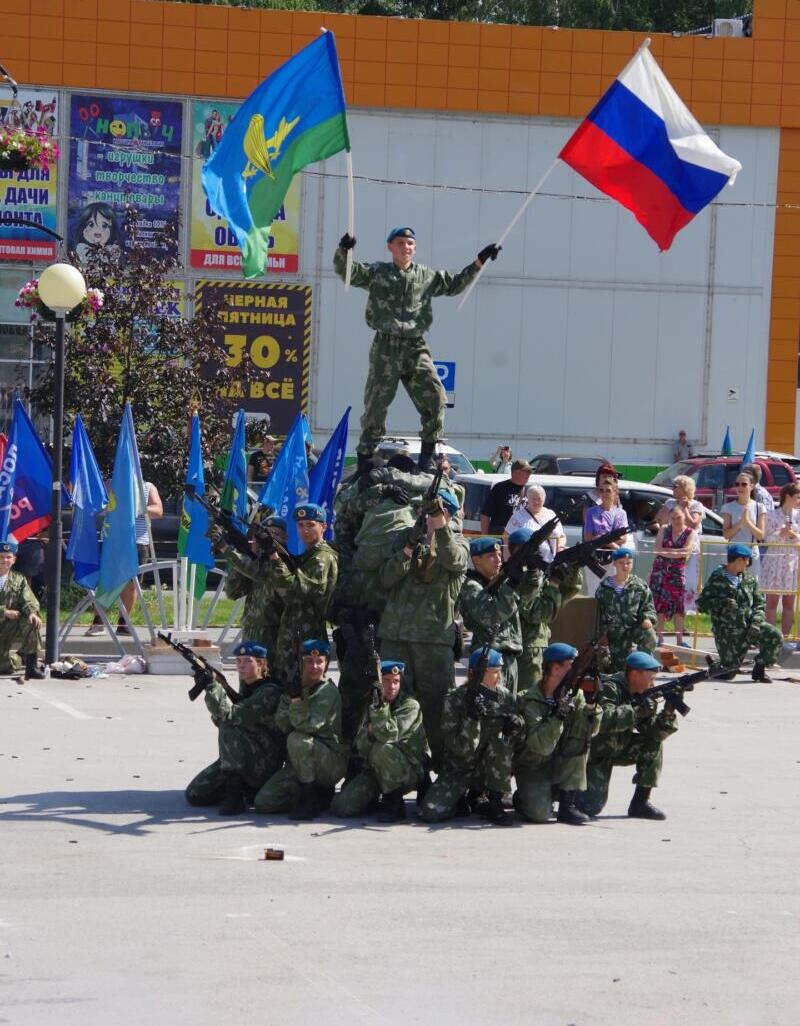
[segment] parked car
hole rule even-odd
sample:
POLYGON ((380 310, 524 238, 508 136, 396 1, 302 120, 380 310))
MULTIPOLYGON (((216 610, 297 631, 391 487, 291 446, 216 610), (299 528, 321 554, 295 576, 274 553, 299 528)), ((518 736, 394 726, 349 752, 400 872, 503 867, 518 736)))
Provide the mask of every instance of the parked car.
MULTIPOLYGON (((398 452, 406 452, 415 462, 419 460, 421 442, 419 437, 385 436, 378 445, 377 452, 382 458, 387 459, 398 452)), ((453 471, 458 474, 473 474, 477 471, 474 466, 466 456, 458 450, 447 445, 440 444, 437 451, 446 453, 453 471)))
MULTIPOLYGON (((673 497, 671 489, 648 483, 621 481, 619 490, 620 500, 631 524, 635 525, 632 542, 636 552, 635 572, 647 580, 652 566, 655 531, 655 520, 665 501, 673 497)), ((594 502, 594 477, 532 475, 529 482, 540 485, 545 491, 545 506, 556 512, 564 527, 568 545, 573 545, 582 540, 583 516, 586 506, 594 502)), ((456 479, 465 489, 463 530, 466 535, 480 535, 480 512, 490 488, 499 482, 508 480, 507 476, 492 474, 464 474, 456 479)), ((703 521, 703 534, 707 537, 722 537, 722 517, 710 510, 705 513, 703 521)), ((704 580, 721 559, 710 557, 704 564, 704 580)))
MULTIPOLYGON (((728 456, 700 456, 673 464, 655 476, 650 483, 670 488, 676 476, 683 475, 693 478, 696 485, 696 498, 710 509, 719 510, 723 504, 736 499, 735 481, 741 467, 742 455, 728 456)), ((761 467, 762 475, 761 483, 769 492, 775 501, 779 503, 779 494, 782 487, 797 480, 796 470, 782 459, 756 455, 754 462, 761 467)))
POLYGON ((529 460, 533 473, 538 474, 578 476, 590 476, 594 478, 599 467, 610 462, 605 458, 597 456, 541 454, 533 457, 529 460))

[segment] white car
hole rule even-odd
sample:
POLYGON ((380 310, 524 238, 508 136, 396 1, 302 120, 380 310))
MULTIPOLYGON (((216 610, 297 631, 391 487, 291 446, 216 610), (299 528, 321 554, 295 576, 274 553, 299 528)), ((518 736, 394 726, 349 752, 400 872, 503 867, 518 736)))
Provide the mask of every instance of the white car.
MULTIPOLYGON (((379 444, 376 451, 383 459, 388 459, 397 452, 406 452, 417 463, 419 459, 421 442, 419 437, 392 436, 385 436, 379 444)), ((454 473, 459 474, 476 474, 475 467, 465 455, 458 450, 445 444, 438 444, 437 452, 446 454, 454 473)))
MULTIPOLYGON (((644 579, 648 579, 653 559, 652 551, 655 534, 646 528, 655 518, 666 500, 673 497, 670 489, 647 483, 633 482, 622 479, 619 483, 620 500, 630 523, 638 526, 632 533, 633 546, 636 550, 635 573, 644 579)), ((594 502, 595 481, 591 477, 543 475, 532 474, 528 483, 540 485, 546 492, 545 506, 555 512, 564 527, 568 546, 582 541, 583 512, 587 505, 594 502)), ((455 480, 465 488, 463 531, 467 535, 481 534, 480 513, 489 491, 496 483, 509 481, 508 475, 476 474, 458 474, 455 480)), ((722 518, 711 510, 705 510, 702 527, 704 536, 722 536, 722 518)), ((720 563, 724 547, 720 546, 719 557, 710 556, 703 559, 703 579, 707 579, 708 574, 720 563)), ((524 502, 524 490, 519 503, 524 502)))

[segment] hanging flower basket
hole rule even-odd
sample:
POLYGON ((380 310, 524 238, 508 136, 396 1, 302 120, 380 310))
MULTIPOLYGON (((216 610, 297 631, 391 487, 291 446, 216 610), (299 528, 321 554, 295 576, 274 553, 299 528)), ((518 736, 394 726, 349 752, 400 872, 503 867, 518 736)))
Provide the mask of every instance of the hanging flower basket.
POLYGON ((0 171, 18 171, 30 169, 36 169, 47 172, 51 162, 59 158, 59 147, 53 138, 42 128, 34 132, 17 129, 11 130, 0 127, 0 171))
MULTIPOLYGON (((39 319, 47 321, 55 321, 56 317, 52 310, 43 303, 39 296, 38 287, 38 279, 33 279, 25 284, 19 291, 15 306, 31 309, 31 321, 39 319)), ((102 308, 104 303, 104 294, 100 289, 89 288, 85 299, 65 315, 65 319, 72 322, 82 320, 92 320, 102 308)))

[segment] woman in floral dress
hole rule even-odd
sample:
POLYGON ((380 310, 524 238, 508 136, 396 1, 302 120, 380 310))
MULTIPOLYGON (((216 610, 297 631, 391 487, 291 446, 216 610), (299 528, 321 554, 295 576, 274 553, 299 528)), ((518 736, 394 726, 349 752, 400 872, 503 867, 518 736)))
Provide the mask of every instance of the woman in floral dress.
POLYGON ((764 548, 760 584, 762 591, 766 593, 766 618, 772 625, 776 623, 778 601, 782 598, 781 626, 784 637, 789 635, 793 626, 798 566, 798 551, 796 547, 800 541, 800 486, 792 482, 781 489, 779 506, 767 512, 765 522, 765 542, 772 543, 781 542, 790 543, 785 546, 770 545, 764 548))
POLYGON ((682 647, 690 647, 683 640, 685 602, 686 565, 694 547, 695 533, 687 524, 686 514, 682 506, 676 504, 670 512, 670 522, 659 529, 655 544, 655 557, 649 580, 657 615, 657 631, 659 644, 663 643, 663 633, 666 619, 674 618, 677 644, 682 647))

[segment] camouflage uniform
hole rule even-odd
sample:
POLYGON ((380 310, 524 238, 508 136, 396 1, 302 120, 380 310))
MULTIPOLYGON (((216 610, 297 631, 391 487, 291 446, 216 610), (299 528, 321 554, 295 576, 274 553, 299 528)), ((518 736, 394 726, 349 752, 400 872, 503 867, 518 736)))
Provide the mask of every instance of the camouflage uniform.
POLYGON ((322 542, 297 557, 297 573, 293 573, 281 559, 265 561, 265 572, 274 591, 284 604, 274 651, 270 651, 273 674, 277 679, 285 679, 290 672, 296 635, 299 629, 301 638, 327 639, 327 611, 337 580, 337 561, 335 552, 327 543, 322 542))
POLYGON ((237 704, 232 704, 221 685, 216 681, 205 689, 205 702, 217 729, 220 758, 200 772, 187 787, 185 795, 189 804, 197 806, 215 805, 222 801, 225 791, 224 772, 237 771, 253 794, 283 765, 286 747, 284 731, 276 724, 276 713, 282 693, 280 687, 272 681, 262 680, 249 685, 240 682, 240 693, 244 699, 237 704))
MULTIPOLYGON (((358 453, 371 456, 384 434, 387 412, 401 380, 421 419, 421 437, 424 442, 434 443, 443 435, 446 397, 424 338, 433 320, 431 299, 443 295, 453 296, 463 291, 477 273, 479 267, 473 262, 457 274, 433 270, 415 263, 404 271, 391 262, 363 263, 352 261, 351 285, 369 290, 365 319, 376 332, 370 351, 358 453)), ((346 265, 346 252, 338 247, 334 256, 334 270, 344 280, 346 265)))
POLYGON ((453 646, 455 642, 455 606, 466 571, 471 561, 467 541, 447 524, 434 532, 430 546, 420 543, 410 557, 401 549, 386 562, 382 574, 382 583, 388 591, 388 598, 379 626, 383 659, 404 662, 404 683, 421 705, 426 735, 431 748, 434 768, 438 767, 442 749, 440 724, 445 696, 455 683, 453 646))
POLYGON ((617 672, 623 668, 627 655, 635 648, 652 653, 657 645, 657 635, 654 627, 645 629, 641 627, 642 620, 649 619, 654 626, 657 619, 653 597, 647 582, 632 574, 621 591, 617 591, 609 578, 604 578, 596 592, 600 635, 607 635, 610 653, 610 671, 617 672))
POLYGON ((497 687, 498 703, 488 703, 487 713, 476 721, 468 713, 468 687, 464 685, 451 690, 445 699, 441 727, 444 746, 443 766, 440 774, 427 791, 419 809, 419 817, 430 823, 440 822, 450 818, 455 814, 459 801, 469 788, 479 793, 488 789, 502 794, 510 790, 512 758, 511 742, 502 735, 503 715, 515 710, 510 694, 502 687, 497 687))
MULTIPOLYGON (((487 644, 489 631, 495 625, 499 626, 492 646, 503 654, 502 683, 514 696, 517 690, 517 657, 522 650, 522 636, 519 616, 520 596, 506 581, 493 593, 486 591, 488 580, 474 568, 468 571, 459 596, 458 607, 463 616, 465 628, 472 632, 471 652, 487 644)), ((523 583, 520 590, 530 587, 523 583)))
POLYGON ((6 676, 19 673, 23 667, 23 660, 19 656, 42 655, 42 646, 38 629, 29 623, 28 617, 32 614, 40 615, 39 603, 24 576, 12 570, 7 575, 4 587, 0 591, 0 609, 17 610, 20 615, 15 619, 0 618, 0 675, 6 676))
POLYGON ((518 693, 524 692, 542 677, 544 649, 549 645, 551 634, 550 625, 564 604, 582 592, 581 568, 576 568, 565 579, 557 583, 539 574, 537 586, 522 598, 519 607, 519 616, 522 634, 522 651, 517 660, 518 674, 518 693))
POLYGON ((533 822, 540 823, 547 822, 551 815, 554 787, 568 792, 585 790, 587 785, 586 768, 591 738, 597 733, 602 713, 586 703, 582 692, 578 691, 574 699, 574 708, 563 721, 552 713, 539 683, 530 687, 519 699, 519 706, 526 723, 526 735, 515 744, 513 771, 517 784, 515 806, 522 816, 533 822))
POLYGON ((234 600, 244 597, 245 602, 241 620, 241 636, 265 646, 271 659, 277 647, 278 630, 284 607, 283 601, 277 594, 273 578, 265 572, 262 563, 258 560, 248 558, 230 548, 227 553, 228 561, 228 571, 225 582, 225 595, 234 600))
POLYGON ((744 659, 750 646, 757 647, 760 659, 766 667, 776 662, 783 645, 782 635, 778 628, 766 622, 764 612, 766 602, 755 577, 747 571, 738 577, 738 586, 730 580, 723 567, 717 567, 712 573, 697 599, 696 604, 698 611, 708 613, 711 618, 712 629, 721 664, 726 667, 738 667, 744 659))
POLYGON ((587 789, 577 800, 578 808, 590 815, 597 815, 605 807, 613 767, 620 765, 636 765, 633 781, 638 787, 653 788, 657 786, 663 761, 662 742, 678 729, 674 711, 668 704, 658 713, 655 701, 651 699, 648 704, 633 706, 623 671, 603 678, 597 701, 603 712, 599 730, 591 745, 587 767, 587 789))
POLYGON ((293 701, 286 695, 282 696, 276 716, 276 722, 286 734, 287 756, 285 765, 272 775, 255 796, 254 807, 257 812, 287 812, 294 807, 300 796, 302 784, 315 783, 323 787, 333 787, 345 774, 347 763, 347 746, 341 741, 341 704, 337 687, 330 678, 311 690, 304 687, 302 701, 293 701))
POLYGON ((401 789, 405 792, 416 789, 422 775, 426 744, 422 723, 422 713, 418 702, 401 691, 393 703, 384 702, 378 709, 370 708, 356 740, 356 749, 362 767, 359 773, 345 785, 333 801, 331 810, 334 815, 348 817, 360 815, 382 794, 401 789))

